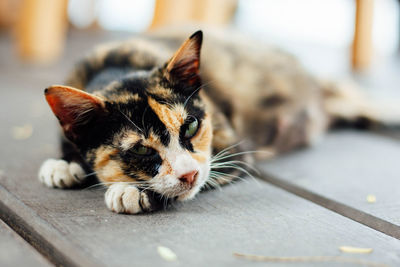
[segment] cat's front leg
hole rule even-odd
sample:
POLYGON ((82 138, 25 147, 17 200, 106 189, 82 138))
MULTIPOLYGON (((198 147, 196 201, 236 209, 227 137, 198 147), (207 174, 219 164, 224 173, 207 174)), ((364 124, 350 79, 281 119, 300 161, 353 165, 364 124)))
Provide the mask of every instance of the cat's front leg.
POLYGON ((145 212, 153 211, 158 209, 161 207, 155 198, 153 193, 149 191, 144 191, 139 189, 135 186, 128 183, 118 182, 111 185, 107 190, 105 194, 105 202, 108 208, 112 211, 118 213, 135 214, 145 212))
POLYGON ((61 159, 48 159, 44 161, 39 171, 39 180, 44 184, 49 187, 62 188, 70 188, 76 185, 83 183, 87 176, 83 168, 78 163, 74 162, 69 162, 65 160, 61 159))
POLYGON ((75 146, 64 137, 62 136, 61 142, 62 154, 62 159, 48 159, 42 163, 40 168, 38 177, 40 181, 44 184, 49 187, 62 188, 70 188, 83 183, 88 179, 90 175, 85 174, 90 172, 87 168, 85 162, 76 149, 75 146))

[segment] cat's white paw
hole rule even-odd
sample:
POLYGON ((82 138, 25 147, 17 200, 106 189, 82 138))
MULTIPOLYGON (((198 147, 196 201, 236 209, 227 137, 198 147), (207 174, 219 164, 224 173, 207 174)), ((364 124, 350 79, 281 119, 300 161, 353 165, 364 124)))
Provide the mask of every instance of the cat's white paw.
POLYGON ((115 183, 108 188, 105 194, 105 202, 108 208, 113 211, 117 213, 122 213, 135 214, 151 210, 151 204, 148 196, 146 192, 142 192, 137 188, 135 186, 123 183, 115 183))
POLYGON ((80 165, 74 162, 69 163, 65 160, 47 159, 42 165, 39 171, 39 180, 44 184, 49 187, 65 188, 69 188, 75 185, 83 182, 86 176, 84 171, 80 165))

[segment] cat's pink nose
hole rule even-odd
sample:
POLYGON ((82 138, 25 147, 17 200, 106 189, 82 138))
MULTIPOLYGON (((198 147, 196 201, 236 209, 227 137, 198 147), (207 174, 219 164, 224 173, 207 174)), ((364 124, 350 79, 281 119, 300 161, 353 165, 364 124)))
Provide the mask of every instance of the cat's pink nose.
POLYGON ((193 171, 189 172, 185 174, 180 177, 179 178, 180 181, 187 183, 191 185, 193 184, 196 179, 198 172, 199 171, 193 171))

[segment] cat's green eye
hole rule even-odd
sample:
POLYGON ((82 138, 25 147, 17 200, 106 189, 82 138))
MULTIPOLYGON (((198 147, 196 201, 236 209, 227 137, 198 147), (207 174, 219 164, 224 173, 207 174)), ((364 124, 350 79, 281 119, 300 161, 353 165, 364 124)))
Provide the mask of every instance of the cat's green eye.
POLYGON ((131 150, 134 154, 142 156, 148 156, 153 154, 154 152, 155 151, 151 148, 141 145, 135 145, 131 150))
POLYGON ((186 128, 184 133, 184 137, 185 139, 189 139, 193 137, 197 132, 198 130, 199 124, 197 119, 193 117, 191 117, 190 121, 186 124, 186 128))

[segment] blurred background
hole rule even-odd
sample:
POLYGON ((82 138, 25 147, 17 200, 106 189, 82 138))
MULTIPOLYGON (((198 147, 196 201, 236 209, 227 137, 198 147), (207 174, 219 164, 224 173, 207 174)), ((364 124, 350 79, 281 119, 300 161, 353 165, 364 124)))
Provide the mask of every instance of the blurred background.
MULTIPOLYGON (((222 0, 67 0, 0 0, 0 44, 2 51, 2 59, 0 63, 3 68, 13 61, 40 63, 41 66, 54 64, 66 55, 72 43, 82 43, 75 48, 89 49, 90 45, 105 40, 127 38, 131 35, 169 24, 197 22, 235 28, 265 42, 272 43, 284 48, 300 57, 305 66, 318 74, 333 77, 340 77, 352 70, 367 72, 371 75, 377 74, 383 70, 392 72, 389 66, 399 53, 399 44, 400 7, 399 0, 222 0)), ((80 55, 85 51, 79 50, 74 51, 74 55, 80 55)))
POLYGON ((393 101, 400 101, 400 1, 395 0, 200 0, 0 0, 0 95, 2 111, 0 115, 0 119, 16 126, 11 129, 13 139, 26 139, 32 135, 33 124, 42 125, 43 116, 51 119, 51 115, 42 95, 43 89, 52 84, 62 83, 76 61, 98 43, 128 38, 136 34, 170 24, 199 23, 234 28, 262 42, 274 44, 296 55, 308 70, 322 78, 337 80, 354 80, 360 84, 375 98, 389 98, 393 101))
POLYGON ((7 42, 12 42, 12 48, 8 52, 13 54, 15 60, 43 63, 51 63, 61 58, 70 39, 82 38, 82 42, 91 42, 83 37, 75 37, 74 33, 79 32, 89 40, 91 35, 100 36, 99 32, 103 33, 104 39, 116 32, 120 38, 170 24, 196 22, 236 28, 259 39, 283 47, 302 58, 306 66, 315 71, 333 75, 346 69, 367 70, 378 65, 399 53, 399 24, 399 1, 393 0, 260 0, 84 0, 0 0, 0 13, 1 45, 5 46, 7 42), (323 57, 312 56, 317 52, 313 48, 332 50, 323 57), (342 50, 343 58, 351 59, 340 63, 339 50, 342 50), (318 64, 327 64, 326 68, 320 68, 318 64), (333 56, 335 49, 339 55, 333 56), (329 60, 331 64, 321 63, 329 60), (350 51, 354 42, 353 51, 350 51))

